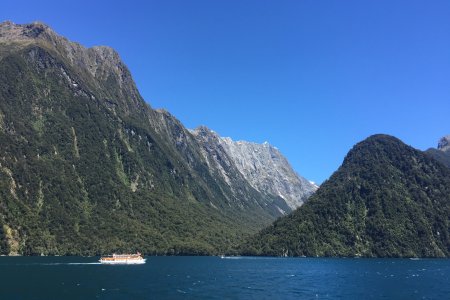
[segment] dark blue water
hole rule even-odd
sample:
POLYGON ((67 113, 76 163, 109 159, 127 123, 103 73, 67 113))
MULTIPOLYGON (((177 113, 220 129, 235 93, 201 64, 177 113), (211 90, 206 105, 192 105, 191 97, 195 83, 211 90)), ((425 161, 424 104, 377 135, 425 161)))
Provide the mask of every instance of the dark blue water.
POLYGON ((126 266, 111 266, 96 264, 97 258, 63 257, 0 257, 0 299, 450 299, 450 259, 426 259, 420 260, 398 259, 376 259, 246 258, 191 257, 148 257, 146 265, 126 266))

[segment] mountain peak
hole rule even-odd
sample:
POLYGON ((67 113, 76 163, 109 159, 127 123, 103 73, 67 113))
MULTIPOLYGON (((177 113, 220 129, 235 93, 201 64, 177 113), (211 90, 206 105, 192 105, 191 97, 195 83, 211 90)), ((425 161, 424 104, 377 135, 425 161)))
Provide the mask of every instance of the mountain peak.
POLYGON ((104 71, 101 65, 107 67, 116 73, 123 70, 123 64, 118 53, 113 48, 106 46, 95 46, 87 48, 76 42, 71 41, 55 32, 51 27, 44 23, 38 21, 27 24, 16 24, 11 21, 0 22, 0 42, 7 43, 15 43, 21 45, 37 44, 47 48, 51 48, 65 57, 75 66, 81 66, 90 72, 95 77, 100 76, 105 76, 104 71))
POLYGON ((287 160, 277 148, 269 144, 267 141, 261 144, 243 141, 234 141, 230 138, 220 138, 220 142, 222 146, 234 160, 238 169, 256 190, 278 196, 284 199, 289 207, 293 210, 303 204, 306 199, 316 190, 316 187, 295 172, 287 160))
POLYGON ((204 133, 214 133, 214 131, 209 128, 208 127, 204 125, 201 125, 199 126, 193 130, 191 131, 197 134, 204 133))
POLYGON ((449 151, 450 149, 450 135, 449 135, 442 137, 439 141, 438 146, 438 150, 445 151, 449 151))
POLYGON ((394 142, 403 143, 402 141, 395 137, 387 134, 375 134, 368 137, 364 140, 359 143, 373 142, 388 141, 394 142))
POLYGON ((9 47, 10 51, 16 51, 19 49, 25 49, 30 46, 36 46, 50 52, 52 56, 59 56, 80 74, 84 74, 93 77, 98 84, 111 87, 111 83, 114 82, 115 91, 110 90, 126 113, 132 110, 141 110, 144 105, 130 73, 128 69, 122 61, 119 55, 113 48, 106 46, 96 46, 87 48, 76 42, 73 42, 55 32, 47 25, 41 22, 35 22, 28 24, 16 24, 10 21, 6 21, 0 24, 0 43, 13 46, 9 47))
POLYGON ((449 256, 448 219, 450 187, 449 171, 434 160, 427 157, 424 153, 405 144, 397 138, 386 135, 374 135, 355 145, 339 168, 317 191, 306 203, 289 216, 280 219, 251 240, 248 254, 255 254, 293 256, 339 256, 352 257, 356 256, 379 257, 440 257, 449 256))
POLYGON ((47 25, 41 22, 36 21, 32 23, 26 24, 16 24, 11 21, 6 21, 1 23, 0 24, 0 42, 17 41, 23 41, 36 39, 40 39, 50 41, 58 35, 47 25))

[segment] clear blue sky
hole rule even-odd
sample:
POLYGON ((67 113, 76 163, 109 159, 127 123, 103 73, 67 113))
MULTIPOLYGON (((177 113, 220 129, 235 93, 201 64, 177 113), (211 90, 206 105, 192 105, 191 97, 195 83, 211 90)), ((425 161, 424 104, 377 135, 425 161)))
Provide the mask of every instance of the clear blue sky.
POLYGON ((223 136, 257 142, 268 141, 282 151, 299 173, 309 179, 320 183, 338 168, 349 149, 357 142, 375 133, 390 134, 419 149, 435 147, 439 138, 450 133, 450 1, 360 1, 332 1, 308 0, 276 1, 217 0, 194 1, 187 0, 135 1, 20 1, 2 0, 0 18, 22 24, 38 20, 48 24, 61 34, 86 46, 107 45, 114 47, 129 67, 144 98, 153 108, 166 108, 189 128, 206 125, 223 136))

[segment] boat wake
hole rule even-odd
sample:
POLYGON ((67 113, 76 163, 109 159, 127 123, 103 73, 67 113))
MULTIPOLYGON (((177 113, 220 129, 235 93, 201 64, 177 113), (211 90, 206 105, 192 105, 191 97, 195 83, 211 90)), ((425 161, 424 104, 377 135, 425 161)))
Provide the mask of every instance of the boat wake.
POLYGON ((82 263, 73 263, 67 262, 69 263, 36 263, 32 265, 99 265, 102 263, 98 262, 82 263))
POLYGON ((267 260, 274 259, 278 259, 280 258, 274 257, 266 257, 248 256, 220 256, 221 259, 241 260, 267 260))
POLYGON ((93 262, 89 263, 66 263, 69 265, 99 265, 102 263, 98 262, 93 262))

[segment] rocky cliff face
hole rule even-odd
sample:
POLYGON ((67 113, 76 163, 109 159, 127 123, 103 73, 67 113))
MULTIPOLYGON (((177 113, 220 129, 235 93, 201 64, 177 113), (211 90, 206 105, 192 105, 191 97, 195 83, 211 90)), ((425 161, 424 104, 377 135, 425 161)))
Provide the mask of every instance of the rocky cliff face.
POLYGON ((259 144, 243 141, 234 141, 229 138, 219 136, 214 132, 205 127, 200 127, 191 132, 198 138, 203 147, 202 154, 209 160, 209 165, 216 166, 219 174, 224 178, 227 183, 231 185, 230 174, 235 174, 237 171, 229 172, 229 168, 233 168, 239 172, 245 180, 247 180, 254 189, 263 194, 281 198, 286 203, 288 210, 281 210, 285 213, 292 211, 303 204, 305 200, 315 192, 317 186, 297 174, 292 168, 289 163, 279 150, 267 143, 259 144))

